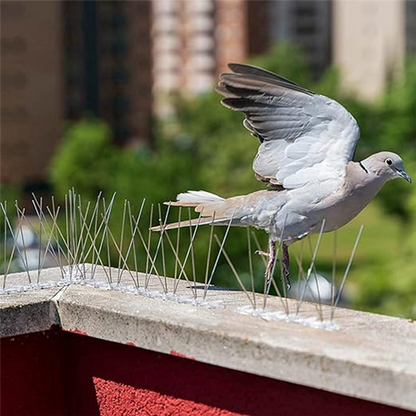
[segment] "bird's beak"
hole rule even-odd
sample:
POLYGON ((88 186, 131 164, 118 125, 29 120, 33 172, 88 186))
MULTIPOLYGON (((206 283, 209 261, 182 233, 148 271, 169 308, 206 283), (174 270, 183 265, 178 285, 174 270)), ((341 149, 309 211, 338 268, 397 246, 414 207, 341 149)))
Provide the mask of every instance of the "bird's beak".
POLYGON ((396 170, 397 174, 411 184, 412 180, 407 173, 403 170, 396 170))

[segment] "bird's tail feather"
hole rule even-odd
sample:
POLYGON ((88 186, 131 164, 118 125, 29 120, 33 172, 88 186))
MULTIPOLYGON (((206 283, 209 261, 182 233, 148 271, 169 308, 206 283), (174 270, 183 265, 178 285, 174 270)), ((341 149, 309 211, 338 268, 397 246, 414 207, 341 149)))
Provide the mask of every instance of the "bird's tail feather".
POLYGON ((214 219, 210 217, 208 218, 196 218, 191 220, 185 219, 180 222, 171 223, 166 225, 162 225, 151 227, 150 230, 155 231, 163 231, 192 226, 203 225, 211 224, 220 225, 227 222, 227 219, 222 218, 214 219))
POLYGON ((214 218, 211 214, 205 217, 203 216, 204 206, 206 204, 216 203, 224 201, 224 198, 214 194, 204 191, 188 191, 188 192, 177 194, 177 201, 167 202, 164 204, 172 206, 189 207, 195 207, 197 212, 201 213, 202 217, 198 219, 189 220, 168 224, 164 226, 162 225, 156 226, 151 228, 152 231, 170 230, 184 227, 208 224, 212 223, 214 224, 223 223, 228 220, 225 218, 214 218))
POLYGON ((201 191, 189 191, 185 193, 181 193, 177 195, 177 201, 169 203, 172 205, 177 206, 196 206, 201 204, 208 203, 221 202, 225 199, 215 194, 199 190, 201 191))

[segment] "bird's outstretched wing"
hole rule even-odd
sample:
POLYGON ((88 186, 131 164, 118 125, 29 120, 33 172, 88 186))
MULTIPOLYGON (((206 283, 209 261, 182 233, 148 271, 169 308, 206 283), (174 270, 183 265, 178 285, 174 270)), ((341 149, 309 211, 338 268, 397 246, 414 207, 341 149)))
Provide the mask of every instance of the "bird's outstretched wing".
POLYGON ((257 178, 262 181, 289 189, 302 187, 314 181, 323 181, 345 177, 347 163, 352 160, 360 132, 356 121, 346 109, 334 100, 307 90, 284 78, 259 68, 240 64, 228 64, 233 73, 225 73, 221 75, 217 91, 224 96, 223 105, 231 109, 245 113, 244 126, 261 142, 253 166, 257 178))

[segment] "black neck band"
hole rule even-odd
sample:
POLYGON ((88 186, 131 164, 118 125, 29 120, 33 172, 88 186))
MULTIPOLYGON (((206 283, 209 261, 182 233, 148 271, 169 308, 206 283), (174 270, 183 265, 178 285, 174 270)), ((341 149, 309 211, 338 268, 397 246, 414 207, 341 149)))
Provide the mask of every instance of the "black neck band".
POLYGON ((360 161, 359 163, 360 167, 368 174, 368 171, 360 161))

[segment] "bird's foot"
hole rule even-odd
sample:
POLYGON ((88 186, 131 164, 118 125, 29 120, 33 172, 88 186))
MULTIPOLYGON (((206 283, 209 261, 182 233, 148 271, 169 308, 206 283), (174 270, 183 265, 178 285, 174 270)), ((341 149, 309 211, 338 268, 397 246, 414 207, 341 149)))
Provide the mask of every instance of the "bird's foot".
POLYGON ((260 250, 256 250, 255 253, 256 254, 261 255, 259 256, 270 257, 270 254, 267 252, 265 252, 260 250))
POLYGON ((284 263, 282 268, 283 268, 282 272, 283 278, 283 283, 286 284, 286 289, 289 290, 291 289, 290 272, 290 270, 284 263))

